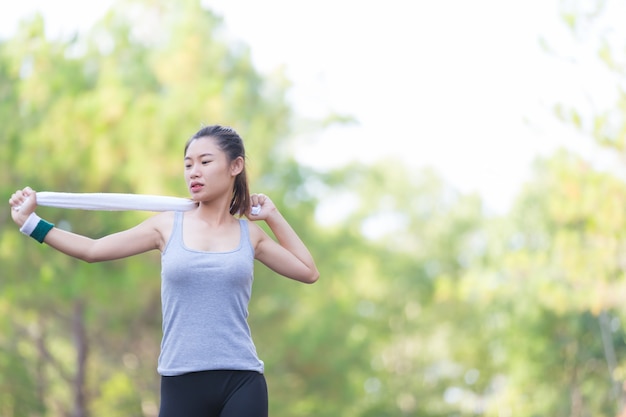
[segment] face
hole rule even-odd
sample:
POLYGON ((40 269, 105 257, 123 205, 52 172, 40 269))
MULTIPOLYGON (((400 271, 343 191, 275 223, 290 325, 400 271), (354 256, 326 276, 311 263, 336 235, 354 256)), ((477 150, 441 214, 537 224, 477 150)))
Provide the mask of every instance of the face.
POLYGON ((190 143, 184 158, 185 174, 185 179, 189 190, 194 200, 201 201, 212 199, 226 193, 229 198, 231 195, 235 178, 242 168, 240 158, 234 161, 229 161, 226 154, 217 146, 216 141, 212 138, 199 138, 190 143))

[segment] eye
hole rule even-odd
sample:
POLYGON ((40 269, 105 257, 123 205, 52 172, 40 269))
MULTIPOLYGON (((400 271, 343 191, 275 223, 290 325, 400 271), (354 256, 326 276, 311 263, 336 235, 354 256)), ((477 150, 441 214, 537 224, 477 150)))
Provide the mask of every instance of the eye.
POLYGON ((191 167, 191 165, 189 164, 185 164, 185 169, 190 169, 191 167))
POLYGON ((211 162, 210 160, 206 160, 201 162, 203 163, 201 164, 205 165, 209 164, 211 162))

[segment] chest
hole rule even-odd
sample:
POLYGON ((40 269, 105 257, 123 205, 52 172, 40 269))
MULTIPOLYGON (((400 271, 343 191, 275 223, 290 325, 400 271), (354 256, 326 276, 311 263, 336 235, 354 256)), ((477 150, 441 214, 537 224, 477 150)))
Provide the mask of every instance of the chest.
POLYGON ((174 293, 179 294, 185 299, 193 299, 198 295, 204 298, 209 294, 219 294, 224 297, 232 292, 248 292, 252 283, 254 255, 247 236, 246 224, 237 222, 234 227, 219 231, 196 224, 196 228, 190 226, 195 222, 183 222, 187 225, 176 222, 166 249, 162 254, 162 277, 164 294, 174 293))
POLYGON ((242 236, 241 226, 238 222, 217 226, 211 226, 200 221, 185 221, 182 225, 182 238, 183 244, 186 248, 197 251, 210 252, 228 252, 233 251, 240 247, 242 236))

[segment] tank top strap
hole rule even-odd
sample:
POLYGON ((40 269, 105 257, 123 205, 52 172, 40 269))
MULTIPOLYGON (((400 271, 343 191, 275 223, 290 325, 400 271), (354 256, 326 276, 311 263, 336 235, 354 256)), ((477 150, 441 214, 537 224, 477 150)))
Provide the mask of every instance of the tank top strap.
POLYGON ((243 219, 239 219, 241 231, 241 248, 245 247, 249 249, 252 254, 254 254, 254 249, 250 238, 249 227, 249 223, 247 220, 243 219))
POLYGON ((172 231, 172 235, 170 240, 173 240, 180 244, 182 244, 182 232, 183 212, 179 211, 176 211, 175 213, 173 226, 172 231))
POLYGON ((162 253, 163 255, 172 250, 179 250, 175 248, 181 248, 182 238, 182 229, 181 225, 182 223, 183 213, 178 211, 174 212, 174 218, 171 233, 169 238, 162 253))

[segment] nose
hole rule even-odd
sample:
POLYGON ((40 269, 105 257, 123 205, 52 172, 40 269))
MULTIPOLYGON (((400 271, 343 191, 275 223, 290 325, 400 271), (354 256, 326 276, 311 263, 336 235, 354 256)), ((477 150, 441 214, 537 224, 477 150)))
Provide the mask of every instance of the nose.
POLYGON ((199 175, 199 171, 196 164, 192 164, 192 165, 189 170, 189 174, 190 178, 195 178, 199 175))

